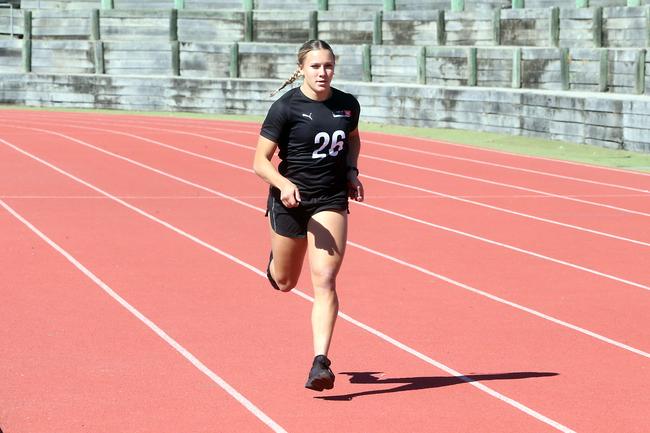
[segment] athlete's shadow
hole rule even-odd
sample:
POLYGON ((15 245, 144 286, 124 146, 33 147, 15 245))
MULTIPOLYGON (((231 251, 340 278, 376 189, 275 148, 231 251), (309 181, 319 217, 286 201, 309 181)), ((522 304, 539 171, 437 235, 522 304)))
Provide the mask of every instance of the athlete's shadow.
POLYGON ((340 251, 336 244, 336 241, 329 230, 319 222, 313 219, 312 218, 309 222, 308 230, 314 235, 315 243, 315 247, 318 249, 322 249, 327 251, 329 255, 334 255, 334 253, 340 255, 340 251))
POLYGON ((355 384, 374 384, 378 385, 391 384, 403 384, 396 387, 370 390, 341 395, 318 397, 314 397, 319 399, 335 401, 348 401, 357 397, 390 393, 421 390, 455 385, 478 381, 505 380, 514 380, 541 377, 557 376, 559 373, 547 372, 518 372, 495 374, 490 374, 459 376, 405 377, 407 378, 379 378, 374 376, 382 372, 342 372, 338 374, 350 376, 350 383, 355 384))

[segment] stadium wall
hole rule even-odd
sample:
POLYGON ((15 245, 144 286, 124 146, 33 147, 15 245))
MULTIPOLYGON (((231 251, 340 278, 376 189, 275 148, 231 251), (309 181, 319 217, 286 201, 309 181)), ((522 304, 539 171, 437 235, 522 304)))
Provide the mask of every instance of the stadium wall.
MULTIPOLYGON (((650 152, 650 101, 647 97, 636 95, 578 92, 419 85, 415 84, 392 84, 337 81, 336 86, 357 96, 362 106, 362 121, 431 127, 458 128, 555 139, 637 151, 650 152)), ((211 79, 141 76, 116 76, 85 74, 72 75, 62 74, 15 73, 11 74, 0 74, 0 104, 15 104, 43 107, 65 107, 105 109, 174 111, 263 115, 273 101, 268 93, 279 85, 277 80, 246 79, 211 79)))

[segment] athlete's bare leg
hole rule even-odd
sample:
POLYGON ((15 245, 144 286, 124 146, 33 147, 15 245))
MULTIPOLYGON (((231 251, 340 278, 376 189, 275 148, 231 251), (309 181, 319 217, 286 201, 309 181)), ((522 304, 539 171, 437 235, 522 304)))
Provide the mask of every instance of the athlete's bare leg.
POLYGON ((336 278, 344 256, 347 234, 347 213, 343 211, 324 211, 313 215, 309 222, 308 229, 308 247, 311 276, 314 292, 314 301, 311 320, 312 324, 314 351, 315 355, 327 355, 329 348, 338 311, 338 299, 336 291, 336 278))
POLYGON ((273 259, 270 266, 270 270, 271 274, 281 291, 291 291, 296 285, 300 275, 307 247, 307 238, 292 238, 283 236, 276 233, 271 228, 271 246, 273 254, 273 259))

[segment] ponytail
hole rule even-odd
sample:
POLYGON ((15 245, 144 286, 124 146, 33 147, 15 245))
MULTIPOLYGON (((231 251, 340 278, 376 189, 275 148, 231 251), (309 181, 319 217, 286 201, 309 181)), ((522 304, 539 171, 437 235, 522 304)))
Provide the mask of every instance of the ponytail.
POLYGON ((281 90, 288 85, 291 84, 296 81, 297 78, 301 75, 301 71, 298 67, 295 72, 277 89, 271 92, 270 95, 271 97, 274 96, 281 90))

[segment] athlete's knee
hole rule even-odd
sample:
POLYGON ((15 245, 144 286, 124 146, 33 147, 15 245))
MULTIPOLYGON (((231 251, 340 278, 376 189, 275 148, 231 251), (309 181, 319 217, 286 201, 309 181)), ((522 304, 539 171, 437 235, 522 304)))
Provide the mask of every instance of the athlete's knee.
POLYGON ((280 291, 285 292, 290 291, 297 286, 297 279, 288 274, 284 274, 280 272, 276 276, 274 273, 274 279, 280 291))
POLYGON ((334 267, 320 267, 312 270, 312 281, 315 288, 325 290, 335 290, 336 286, 336 278, 338 273, 338 269, 334 267))

